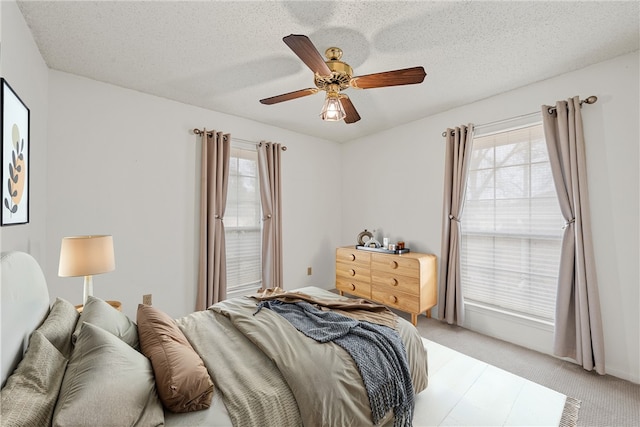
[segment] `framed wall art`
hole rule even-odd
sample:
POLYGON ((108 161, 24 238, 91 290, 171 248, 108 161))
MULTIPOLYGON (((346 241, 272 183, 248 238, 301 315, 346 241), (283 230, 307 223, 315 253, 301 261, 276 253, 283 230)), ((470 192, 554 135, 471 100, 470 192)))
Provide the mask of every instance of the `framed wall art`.
POLYGON ((1 144, 2 148, 2 193, 1 226, 29 223, 29 191, 30 159, 29 155, 30 145, 30 111, 10 86, 4 78, 1 78, 1 113, 0 117, 2 132, 1 144))

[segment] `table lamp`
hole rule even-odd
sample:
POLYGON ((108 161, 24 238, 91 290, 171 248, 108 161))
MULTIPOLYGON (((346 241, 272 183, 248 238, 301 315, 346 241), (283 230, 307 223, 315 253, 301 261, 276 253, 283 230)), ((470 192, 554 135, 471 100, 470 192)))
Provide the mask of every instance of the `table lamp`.
POLYGON ((81 236, 65 237, 62 239, 59 263, 59 270, 58 275, 61 277, 73 277, 84 276, 84 283, 83 304, 86 304, 88 296, 93 295, 93 286, 92 275, 109 272, 115 270, 115 262, 113 240, 112 235, 90 235, 88 236, 81 236))

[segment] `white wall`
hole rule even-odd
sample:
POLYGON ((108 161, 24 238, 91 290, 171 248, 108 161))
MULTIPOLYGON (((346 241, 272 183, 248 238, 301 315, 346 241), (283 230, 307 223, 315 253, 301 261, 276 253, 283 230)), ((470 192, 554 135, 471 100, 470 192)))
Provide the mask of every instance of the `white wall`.
MULTIPOLYGON (((444 146, 441 134, 446 128, 469 123, 484 124, 540 110, 540 106, 577 95, 584 97, 595 95, 599 97, 597 104, 585 106, 582 111, 585 130, 591 210, 606 352, 606 368, 608 373, 640 383, 640 368, 639 219, 639 87, 638 52, 621 57, 464 106, 368 137, 345 144, 342 151, 342 175, 343 181, 342 204, 342 244, 354 244, 358 233, 365 228, 382 230, 378 235, 384 234, 394 240, 403 239, 412 250, 440 254, 444 146)), ((466 327, 518 343, 541 351, 550 352, 552 342, 549 330, 504 323, 495 317, 467 309, 466 327)))
POLYGON ((43 60, 20 11, 14 1, 0 1, 1 19, 1 41, 0 68, 1 74, 30 110, 30 153, 29 224, 5 226, 0 228, 0 247, 2 251, 15 250, 31 253, 42 265, 46 265, 45 240, 47 211, 46 200, 47 149, 48 79, 48 68, 43 60))
POLYGON ((287 145, 282 161, 284 282, 287 289, 313 284, 325 288, 334 288, 334 249, 340 237, 340 178, 338 173, 328 173, 327 165, 339 165, 340 148, 338 144, 224 114, 214 112, 52 70, 49 82, 49 139, 47 203, 48 207, 47 250, 51 262, 45 272, 52 296, 60 296, 76 303, 81 299, 82 278, 57 278, 57 264, 61 237, 82 234, 113 234, 116 254, 116 271, 94 277, 94 295, 122 301, 125 313, 135 319, 135 311, 144 294, 153 293, 153 303, 175 318, 193 311, 196 297, 199 195, 199 139, 190 129, 205 127, 230 132, 233 137, 256 142, 263 139, 287 145), (306 276, 308 266, 313 267, 313 276, 306 276))

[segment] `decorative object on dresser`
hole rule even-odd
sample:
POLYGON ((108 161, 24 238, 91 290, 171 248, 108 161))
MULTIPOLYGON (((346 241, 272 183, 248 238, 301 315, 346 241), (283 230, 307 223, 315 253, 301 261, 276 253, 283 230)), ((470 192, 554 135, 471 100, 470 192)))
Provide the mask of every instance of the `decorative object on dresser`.
POLYGON ((59 263, 59 270, 58 275, 61 277, 71 277, 84 276, 84 281, 83 304, 86 304, 88 297, 93 295, 93 286, 92 275, 109 272, 115 270, 115 261, 113 239, 112 235, 88 235, 82 236, 66 237, 62 239, 59 263))
POLYGON ((372 300, 411 314, 411 323, 417 325, 417 315, 423 312, 430 318, 430 309, 437 304, 437 270, 436 256, 432 254, 412 253, 399 254, 366 250, 359 250, 352 246, 337 248, 336 253, 336 287, 340 294, 346 293, 372 300))
POLYGON ((373 234, 369 231, 366 228, 365 230, 359 233, 357 237, 358 245, 364 246, 370 239, 373 239, 373 234))

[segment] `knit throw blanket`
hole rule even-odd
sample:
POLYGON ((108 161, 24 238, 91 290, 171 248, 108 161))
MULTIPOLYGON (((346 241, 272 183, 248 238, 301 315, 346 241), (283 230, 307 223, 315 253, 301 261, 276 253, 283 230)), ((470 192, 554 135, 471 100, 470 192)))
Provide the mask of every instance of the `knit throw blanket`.
POLYGON ((391 328, 364 321, 360 321, 329 311, 322 311, 307 302, 286 303, 276 300, 260 301, 256 314, 263 308, 271 309, 289 321, 294 327, 307 336, 321 343, 332 341, 347 351, 354 361, 359 371, 368 395, 372 416, 372 422, 377 425, 391 408, 394 412, 394 427, 412 426, 414 403, 414 393, 405 349, 399 334, 391 328))

